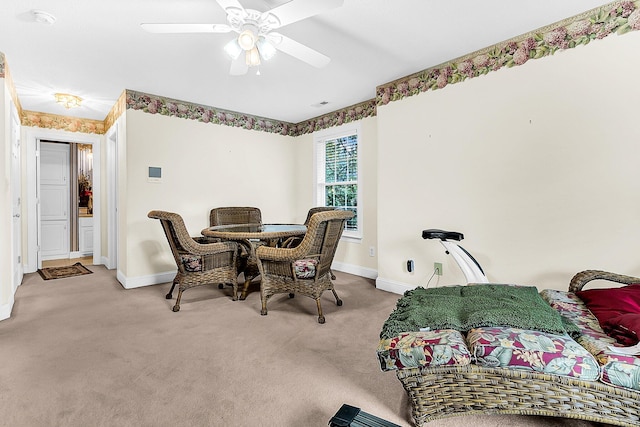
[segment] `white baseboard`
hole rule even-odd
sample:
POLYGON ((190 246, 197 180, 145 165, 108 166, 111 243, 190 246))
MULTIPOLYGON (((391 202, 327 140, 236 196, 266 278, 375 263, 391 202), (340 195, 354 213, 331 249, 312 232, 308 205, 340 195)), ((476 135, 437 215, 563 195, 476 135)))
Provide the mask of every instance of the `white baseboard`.
POLYGON ((0 321, 8 319, 11 316, 12 310, 14 303, 14 298, 13 295, 10 299, 10 301, 5 304, 0 305, 0 321))
MULTIPOLYGON (((125 289, 130 289, 153 285, 172 282, 176 275, 176 271, 165 272, 151 275, 134 277, 126 277, 119 269, 116 275, 117 279, 125 289)), ((373 279, 376 279, 378 271, 353 265, 340 263, 332 263, 332 269, 343 272, 373 279)))
POLYGON ((382 290, 398 294, 403 294, 408 290, 414 289, 416 287, 405 283, 399 282, 394 281, 378 277, 376 280, 376 288, 382 290))
POLYGON ((25 274, 29 273, 33 273, 37 271, 37 267, 34 265, 28 264, 24 264, 23 267, 24 270, 23 270, 25 274))
POLYGON ((332 269, 343 272, 375 280, 377 277, 377 270, 375 270, 355 265, 337 262, 333 262, 332 265, 332 269))
POLYGON ((101 256, 100 260, 101 264, 105 266, 107 269, 111 269, 109 267, 109 259, 107 257, 103 256, 101 256))
POLYGON ((172 282, 176 275, 176 271, 167 272, 144 276, 132 277, 127 277, 118 269, 116 275, 117 279, 125 289, 131 289, 164 283, 172 282))
MULTIPOLYGON (((165 272, 151 275, 134 277, 126 277, 119 269, 116 275, 117 279, 125 289, 132 289, 140 287, 172 282, 176 275, 176 271, 165 272)), ((376 280, 377 276, 377 271, 359 266, 341 263, 333 263, 331 268, 335 270, 376 280)))

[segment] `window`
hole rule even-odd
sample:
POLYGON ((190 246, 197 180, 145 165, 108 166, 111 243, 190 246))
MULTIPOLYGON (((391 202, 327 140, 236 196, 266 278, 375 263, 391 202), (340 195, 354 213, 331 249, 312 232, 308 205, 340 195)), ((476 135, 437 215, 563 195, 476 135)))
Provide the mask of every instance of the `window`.
POLYGON ((330 206, 354 212, 354 217, 346 223, 343 237, 361 238, 362 234, 360 206, 359 165, 358 147, 360 131, 359 126, 344 127, 338 132, 335 128, 316 134, 314 139, 315 143, 316 169, 316 206, 330 206))

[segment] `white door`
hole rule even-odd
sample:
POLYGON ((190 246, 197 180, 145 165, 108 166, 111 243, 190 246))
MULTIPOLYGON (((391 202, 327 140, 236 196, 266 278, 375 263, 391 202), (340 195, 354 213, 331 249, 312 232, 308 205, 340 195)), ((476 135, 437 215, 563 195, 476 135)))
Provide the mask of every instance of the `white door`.
POLYGON ((21 154, 20 127, 17 118, 14 113, 11 122, 12 154, 11 173, 12 215, 13 213, 12 230, 12 236, 13 244, 12 248, 13 268, 13 286, 14 292, 20 284, 23 276, 22 259, 22 233, 21 202, 22 177, 21 166, 21 154))
POLYGON ((69 258, 70 244, 69 221, 69 196, 70 192, 69 181, 69 158, 70 148, 69 144, 41 142, 40 151, 40 224, 41 228, 40 259, 45 260, 69 258))

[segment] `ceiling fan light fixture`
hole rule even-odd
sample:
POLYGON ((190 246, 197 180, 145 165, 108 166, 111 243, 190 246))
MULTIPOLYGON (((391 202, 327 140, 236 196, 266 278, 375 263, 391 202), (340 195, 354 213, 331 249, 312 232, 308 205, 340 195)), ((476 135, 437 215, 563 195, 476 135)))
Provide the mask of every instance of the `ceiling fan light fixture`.
POLYGON ((277 51, 273 45, 266 38, 261 36, 256 42, 256 46, 262 59, 266 61, 270 59, 275 55, 277 51))
POLYGON ((256 66, 260 65, 260 56, 258 51, 255 47, 250 50, 246 50, 246 64, 249 66, 256 66))
POLYGON ((83 99, 77 96, 69 94, 63 93, 55 93, 54 95, 56 102, 64 107, 64 108, 69 109, 73 108, 80 107, 83 99))
POLYGON ((31 10, 31 13, 35 22, 37 23, 46 24, 52 25, 56 20, 55 16, 47 12, 40 10, 34 10, 31 10))
POLYGON ((239 45, 238 40, 234 38, 224 46, 224 49, 227 54, 234 60, 238 58, 243 51, 242 47, 239 45))
POLYGON ((245 28, 239 35, 237 39, 238 43, 243 50, 248 51, 255 47, 257 36, 251 28, 245 28))

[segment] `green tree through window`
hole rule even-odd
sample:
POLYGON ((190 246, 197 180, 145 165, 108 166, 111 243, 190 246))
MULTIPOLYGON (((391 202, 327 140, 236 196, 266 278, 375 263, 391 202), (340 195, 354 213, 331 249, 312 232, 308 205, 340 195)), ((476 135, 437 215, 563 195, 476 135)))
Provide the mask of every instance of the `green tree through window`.
POLYGON ((318 205, 334 207, 354 212, 354 218, 348 221, 345 228, 345 236, 359 237, 361 233, 358 215, 359 200, 358 181, 358 131, 350 128, 349 132, 325 137, 316 136, 317 148, 316 153, 318 162, 317 167, 317 183, 318 187, 316 197, 318 205))

